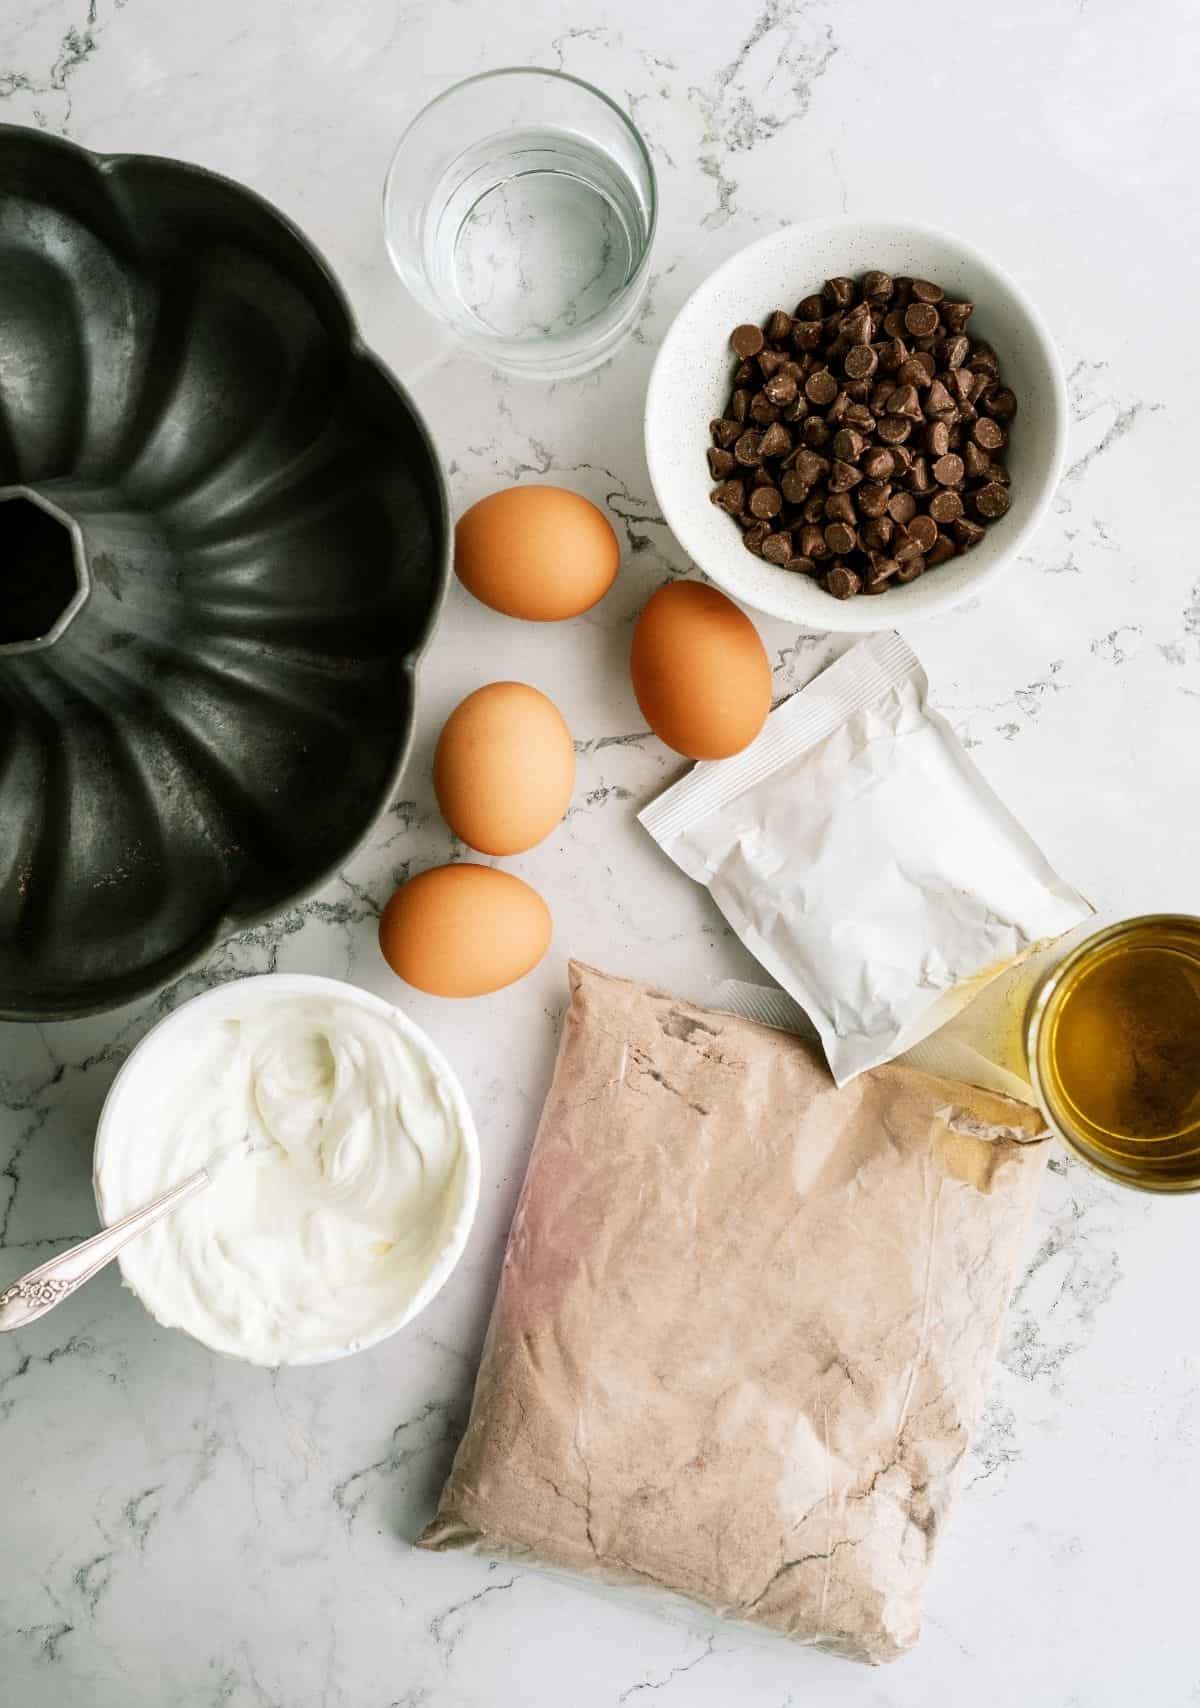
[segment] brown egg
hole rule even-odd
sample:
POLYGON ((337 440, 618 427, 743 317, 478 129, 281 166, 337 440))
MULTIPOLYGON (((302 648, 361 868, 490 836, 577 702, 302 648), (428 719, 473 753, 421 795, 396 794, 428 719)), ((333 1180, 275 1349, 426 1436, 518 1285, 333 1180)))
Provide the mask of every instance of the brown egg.
POLYGON ((536 891, 512 874, 466 862, 429 869, 411 878, 394 893, 380 917, 379 938, 382 953, 394 972, 411 985, 430 994, 448 997, 473 997, 493 992, 521 978, 540 961, 551 941, 552 923, 548 908, 536 891))
POLYGON ((498 682, 479 689, 462 701, 447 721, 439 739, 434 762, 434 786, 441 810, 452 831, 473 848, 491 855, 508 855, 524 851, 542 840, 564 818, 574 785, 575 757, 570 730, 552 701, 533 687, 517 682, 498 682))
POLYGON ((720 759, 741 751, 759 734, 771 705, 771 674, 766 652, 753 624, 734 603, 714 588, 695 582, 679 582, 666 585, 652 596, 639 617, 633 639, 631 663, 632 682, 641 711, 658 737, 677 752, 694 759, 720 759))
POLYGON ((473 505, 456 524, 455 570, 463 585, 484 604, 507 615, 534 621, 556 621, 576 616, 596 604, 610 588, 617 572, 620 551, 612 526, 597 507, 578 494, 554 486, 525 484, 496 492, 473 505))

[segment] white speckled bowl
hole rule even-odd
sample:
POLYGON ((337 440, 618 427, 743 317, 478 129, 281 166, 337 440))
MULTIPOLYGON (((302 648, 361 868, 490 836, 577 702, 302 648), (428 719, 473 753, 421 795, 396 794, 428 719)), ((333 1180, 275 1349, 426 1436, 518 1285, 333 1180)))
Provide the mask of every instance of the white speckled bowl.
POLYGON ((701 284, 681 309, 662 343, 646 393, 645 442, 651 481, 665 521, 697 566, 730 595, 766 613, 818 631, 863 631, 908 624, 943 612, 978 592, 1022 551, 1048 506, 1064 465, 1068 412, 1065 384, 1056 348, 1036 308, 1017 284, 975 248, 948 234, 916 225, 838 218, 780 229, 731 257, 701 284), (872 268, 934 280, 952 297, 970 299, 977 305, 968 330, 993 344, 1019 405, 1008 458, 1012 476, 1012 507, 972 551, 883 596, 838 602, 809 578, 774 567, 746 552, 734 521, 708 501, 712 485, 706 463, 710 422, 727 404, 734 361, 727 336, 739 322, 761 323, 776 306, 788 309, 832 275, 858 275, 872 268))

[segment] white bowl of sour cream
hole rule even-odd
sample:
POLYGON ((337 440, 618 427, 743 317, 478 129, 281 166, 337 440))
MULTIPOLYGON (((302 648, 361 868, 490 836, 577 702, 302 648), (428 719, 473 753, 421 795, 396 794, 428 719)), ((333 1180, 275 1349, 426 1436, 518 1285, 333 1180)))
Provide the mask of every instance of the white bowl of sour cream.
POLYGON ((410 1322, 440 1290, 462 1254, 477 1207, 480 1181, 479 1141, 465 1096, 446 1060, 422 1031, 385 1000, 337 980, 310 975, 268 974, 225 983, 196 997, 152 1028, 124 1063, 105 1101, 95 1138, 94 1183, 101 1220, 108 1225, 203 1167, 213 1183, 126 1247, 119 1260, 125 1282, 159 1323, 182 1329, 215 1351, 266 1366, 320 1363, 372 1346, 410 1322))

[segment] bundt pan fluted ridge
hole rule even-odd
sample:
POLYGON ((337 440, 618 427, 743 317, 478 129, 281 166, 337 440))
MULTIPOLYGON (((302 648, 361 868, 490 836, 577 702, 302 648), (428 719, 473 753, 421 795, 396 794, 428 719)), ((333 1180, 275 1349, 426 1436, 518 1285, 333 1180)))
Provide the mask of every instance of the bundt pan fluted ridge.
POLYGON ((346 299, 323 260, 287 220, 252 192, 198 167, 146 156, 98 156, 37 132, 0 125, 0 1017, 58 1019, 121 1004, 176 975, 228 934, 258 922, 327 881, 366 836, 397 788, 413 727, 416 662, 435 624, 449 576, 449 510, 437 457, 421 418, 401 385, 362 346, 346 299))

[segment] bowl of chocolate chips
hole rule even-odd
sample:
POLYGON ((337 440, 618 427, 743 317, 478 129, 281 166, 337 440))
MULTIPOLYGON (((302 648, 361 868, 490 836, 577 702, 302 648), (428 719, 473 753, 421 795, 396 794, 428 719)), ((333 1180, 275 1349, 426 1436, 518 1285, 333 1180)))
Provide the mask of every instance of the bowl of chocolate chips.
POLYGON ((648 387, 645 432, 651 482, 666 522, 695 563, 726 592, 761 611, 816 630, 864 630, 900 626, 943 612, 976 594, 1020 555, 1049 505, 1064 462, 1068 409, 1061 364, 1045 323, 1020 286, 973 247, 944 233, 907 224, 837 219, 781 229, 731 257, 684 304, 662 343, 648 387))

